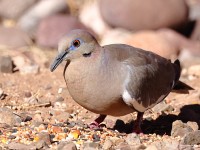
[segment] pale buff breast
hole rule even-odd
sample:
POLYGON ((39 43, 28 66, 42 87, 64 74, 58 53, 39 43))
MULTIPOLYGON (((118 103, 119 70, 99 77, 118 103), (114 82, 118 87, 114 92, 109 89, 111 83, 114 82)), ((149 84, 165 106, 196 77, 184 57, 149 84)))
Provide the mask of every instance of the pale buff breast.
POLYGON ((81 61, 75 61, 70 63, 65 72, 66 83, 70 94, 75 101, 82 106, 87 109, 95 113, 110 115, 117 116, 125 115, 134 111, 134 109, 130 107, 125 104, 121 97, 123 89, 122 84, 123 86, 122 80, 118 79, 122 76, 120 76, 121 72, 117 70, 115 66, 115 70, 107 71, 107 69, 105 68, 99 67, 97 66, 102 64, 96 64, 88 62, 86 61, 88 60, 83 58, 81 61))

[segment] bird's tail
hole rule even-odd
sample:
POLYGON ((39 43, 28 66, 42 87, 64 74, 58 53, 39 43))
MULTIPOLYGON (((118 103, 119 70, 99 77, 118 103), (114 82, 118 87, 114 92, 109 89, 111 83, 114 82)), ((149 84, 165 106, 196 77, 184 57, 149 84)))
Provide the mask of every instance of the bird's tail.
POLYGON ((172 92, 181 93, 186 94, 184 93, 189 93, 189 90, 194 90, 192 87, 186 84, 181 81, 179 81, 179 79, 181 74, 181 70, 180 61, 177 59, 174 63, 174 69, 176 70, 175 81, 176 83, 174 87, 173 88, 172 92))
POLYGON ((180 62, 177 58, 177 60, 175 60, 173 64, 175 71, 176 75, 175 73, 175 82, 178 82, 179 79, 181 74, 181 69, 180 62))

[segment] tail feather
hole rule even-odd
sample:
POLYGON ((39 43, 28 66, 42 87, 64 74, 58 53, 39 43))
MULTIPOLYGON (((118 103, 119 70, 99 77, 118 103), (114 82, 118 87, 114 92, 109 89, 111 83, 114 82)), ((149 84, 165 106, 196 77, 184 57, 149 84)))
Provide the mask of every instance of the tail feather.
POLYGON ((194 90, 192 87, 186 84, 181 81, 179 81, 179 80, 181 73, 181 69, 180 62, 177 58, 177 60, 175 60, 173 64, 175 71, 176 75, 175 73, 175 83, 176 83, 174 87, 173 88, 172 92, 181 93, 185 93, 183 94, 188 93, 189 93, 189 90, 194 90))
POLYGON ((177 58, 177 60, 175 60, 173 64, 174 64, 173 67, 174 65, 175 73, 176 73, 175 76, 175 80, 177 83, 179 79, 181 74, 181 69, 180 62, 177 58))
POLYGON ((186 84, 181 81, 177 81, 177 82, 172 91, 173 92, 186 94, 189 93, 189 90, 193 90, 195 89, 190 86, 186 84))

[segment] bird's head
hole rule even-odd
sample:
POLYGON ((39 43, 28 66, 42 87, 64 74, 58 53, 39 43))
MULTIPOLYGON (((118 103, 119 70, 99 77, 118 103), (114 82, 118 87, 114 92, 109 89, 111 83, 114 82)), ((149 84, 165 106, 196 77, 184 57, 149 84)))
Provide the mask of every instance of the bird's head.
POLYGON ((55 59, 51 65, 50 70, 53 72, 62 61, 65 60, 70 62, 78 59, 82 57, 90 57, 97 46, 99 46, 95 38, 88 32, 84 30, 76 29, 78 30, 73 30, 60 40, 60 41, 58 45, 58 54, 55 59))

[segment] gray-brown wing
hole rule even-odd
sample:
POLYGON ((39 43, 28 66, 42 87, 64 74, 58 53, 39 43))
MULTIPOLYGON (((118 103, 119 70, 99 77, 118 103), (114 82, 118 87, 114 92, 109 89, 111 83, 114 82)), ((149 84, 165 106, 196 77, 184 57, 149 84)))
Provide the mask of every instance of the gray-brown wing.
MULTIPOLYGON (((168 95, 176 81, 176 74, 180 74, 180 70, 176 70, 173 63, 171 63, 171 61, 166 59, 151 52, 131 47, 132 46, 124 45, 113 45, 109 48, 115 50, 115 54, 119 61, 123 63, 123 67, 127 67, 127 71, 129 75, 127 76, 125 88, 130 95, 133 100, 136 100, 142 107, 147 108, 154 105, 159 102, 161 101, 168 95)), ((139 111, 140 111, 139 108, 134 108, 139 111)))

